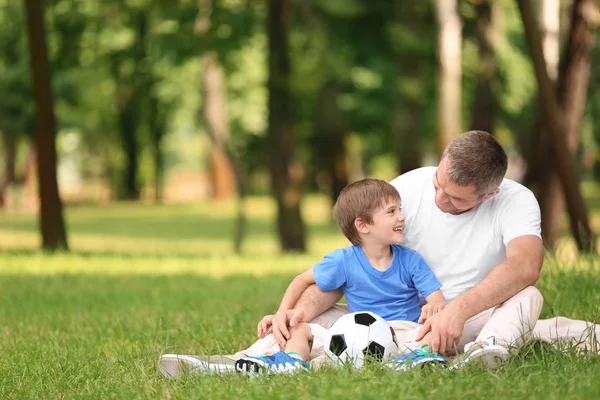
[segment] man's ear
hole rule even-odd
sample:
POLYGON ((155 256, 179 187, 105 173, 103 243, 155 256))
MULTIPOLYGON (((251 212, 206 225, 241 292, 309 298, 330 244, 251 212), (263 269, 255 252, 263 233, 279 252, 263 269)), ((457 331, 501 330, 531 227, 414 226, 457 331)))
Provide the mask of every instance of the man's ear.
POLYGON ((354 225, 358 232, 364 234, 368 234, 370 230, 368 225, 364 220, 360 218, 356 218, 354 222, 354 225))
POLYGON ((487 200, 498 194, 500 190, 499 186, 498 188, 497 188, 493 191, 485 195, 484 194, 483 200, 487 200))

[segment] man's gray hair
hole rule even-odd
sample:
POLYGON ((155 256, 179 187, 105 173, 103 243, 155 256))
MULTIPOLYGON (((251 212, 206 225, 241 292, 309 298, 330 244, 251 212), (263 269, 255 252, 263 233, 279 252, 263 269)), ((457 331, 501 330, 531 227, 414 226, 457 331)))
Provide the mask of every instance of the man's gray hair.
POLYGON ((449 178, 455 184, 461 186, 475 186, 479 195, 484 195, 498 188, 506 174, 508 163, 506 154, 502 147, 492 135, 485 131, 476 130, 466 132, 452 140, 445 149, 442 158, 447 157, 449 178))

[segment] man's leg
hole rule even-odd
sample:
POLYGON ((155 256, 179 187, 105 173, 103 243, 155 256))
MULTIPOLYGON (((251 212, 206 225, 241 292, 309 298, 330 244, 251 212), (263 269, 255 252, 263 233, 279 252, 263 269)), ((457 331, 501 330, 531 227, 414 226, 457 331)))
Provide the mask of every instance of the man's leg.
POLYGON ((508 346, 518 347, 531 340, 533 329, 539 317, 543 304, 543 297, 537 288, 531 286, 524 289, 495 309, 487 322, 481 330, 475 341, 483 341, 490 337, 495 337, 497 341, 508 346))
POLYGON ((543 320, 538 320, 533 330, 533 337, 544 341, 568 346, 573 345, 579 350, 591 351, 600 354, 600 325, 591 322, 579 320, 574 320, 563 317, 557 317, 549 319, 543 320))
POLYGON ((459 352, 464 349, 464 354, 456 358, 454 367, 459 367, 468 362, 476 362, 489 367, 494 367, 507 361, 509 355, 507 347, 512 346, 519 347, 533 338, 532 331, 541 311, 543 300, 541 293, 535 287, 529 286, 496 308, 485 311, 477 316, 478 318, 465 328, 467 334, 462 337, 458 347, 459 352), (482 325, 480 331, 472 341, 473 334, 477 332, 477 325, 482 325))

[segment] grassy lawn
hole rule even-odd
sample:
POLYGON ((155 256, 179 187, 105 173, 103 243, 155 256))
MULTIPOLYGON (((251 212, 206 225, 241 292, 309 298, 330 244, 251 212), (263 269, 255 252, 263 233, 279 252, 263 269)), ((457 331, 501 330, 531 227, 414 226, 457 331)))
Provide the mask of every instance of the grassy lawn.
MULTIPOLYGON (((195 376, 180 380, 165 380, 157 370, 156 361, 161 353, 233 353, 253 342, 256 322, 265 314, 274 310, 292 276, 316 262, 327 252, 346 243, 329 219, 329 207, 324 198, 308 198, 304 210, 310 233, 309 254, 280 256, 272 232, 273 207, 269 200, 257 198, 248 202, 249 228, 243 256, 231 255, 234 206, 230 205, 151 206, 122 204, 100 207, 71 207, 66 210, 71 250, 68 254, 47 255, 38 251, 37 217, 29 215, 1 215, 0 228, 0 396, 8 398, 227 398, 240 397, 265 398, 455 398, 600 398, 600 356, 559 353, 546 346, 530 345, 513 358, 507 368, 488 372, 472 367, 457 371, 411 371, 399 374, 374 365, 362 370, 323 370, 292 377, 277 376, 266 379, 248 379, 242 376, 195 376)), ((538 286, 546 298, 542 317, 561 315, 600 322, 600 261, 596 258, 575 258, 567 251, 558 260, 548 259, 538 286)))

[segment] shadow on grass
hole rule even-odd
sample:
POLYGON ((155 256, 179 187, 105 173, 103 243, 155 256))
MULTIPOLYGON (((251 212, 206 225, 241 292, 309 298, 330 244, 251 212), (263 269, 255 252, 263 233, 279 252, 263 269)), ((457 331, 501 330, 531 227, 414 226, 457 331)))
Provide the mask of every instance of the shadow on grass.
MULTIPOLYGON (((92 234, 106 236, 118 236, 144 239, 153 238, 173 241, 191 239, 204 239, 208 238, 218 240, 233 238, 235 228, 234 219, 227 217, 218 217, 203 215, 184 215, 178 214, 171 216, 154 216, 142 215, 138 216, 102 215, 83 218, 73 218, 67 220, 67 230, 69 234, 92 234)), ((269 220, 252 218, 247 220, 246 232, 248 237, 275 237, 275 222, 269 220)), ((35 233, 39 230, 37 220, 31 219, 14 219, 1 222, 0 228, 13 231, 35 233)), ((308 227, 309 234, 333 234, 337 233, 337 227, 332 223, 324 223, 320 224, 313 224, 308 227)))

